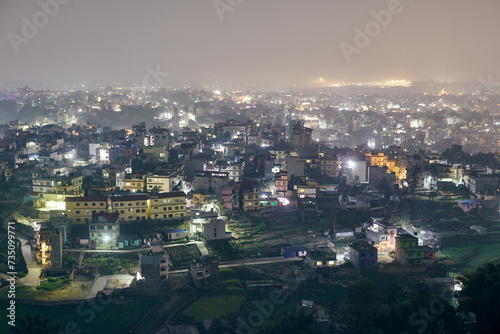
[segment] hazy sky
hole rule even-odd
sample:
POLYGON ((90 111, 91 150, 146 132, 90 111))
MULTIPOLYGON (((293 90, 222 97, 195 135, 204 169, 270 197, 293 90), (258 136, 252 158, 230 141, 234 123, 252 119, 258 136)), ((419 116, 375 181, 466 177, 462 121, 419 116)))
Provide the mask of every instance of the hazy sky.
MULTIPOLYGON (((384 28, 376 22, 370 11, 385 10, 393 0, 217 0, 232 9, 218 13, 211 0, 64 0, 53 17, 44 14, 38 0, 0 0, 0 87, 7 82, 57 81, 71 83, 86 81, 110 82, 115 81, 141 82, 148 74, 147 67, 169 73, 168 82, 232 82, 244 84, 260 81, 278 83, 293 82, 300 85, 309 83, 321 77, 328 81, 360 82, 393 79, 459 81, 477 81, 479 76, 487 77, 492 73, 494 81, 500 81, 500 45, 498 37, 500 30, 500 0, 403 0, 384 28), (340 47, 341 43, 355 47, 355 26, 364 31, 368 24, 372 29, 370 40, 352 54, 349 64, 340 47), (34 16, 40 26, 35 34, 22 27, 33 23, 34 16)), ((58 0, 40 0, 47 3, 58 0)))

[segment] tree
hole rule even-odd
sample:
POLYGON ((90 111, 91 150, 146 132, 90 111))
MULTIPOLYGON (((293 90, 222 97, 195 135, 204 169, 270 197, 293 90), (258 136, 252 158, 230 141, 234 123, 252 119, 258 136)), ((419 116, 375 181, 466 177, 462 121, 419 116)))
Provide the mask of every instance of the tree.
POLYGON ((11 327, 11 332, 18 334, 44 334, 59 333, 61 326, 60 324, 51 323, 52 320, 50 318, 40 319, 38 314, 33 317, 28 314, 25 319, 19 319, 15 327, 11 327))
POLYGON ((209 333, 217 334, 220 333, 231 334, 236 333, 234 329, 232 328, 231 323, 230 316, 221 316, 219 317, 214 319, 211 324, 209 329, 209 333))
POLYGON ((297 311, 287 313, 282 316, 277 323, 266 325, 257 333, 262 334, 302 334, 317 333, 313 327, 313 321, 314 319, 312 315, 306 315, 301 312, 295 312, 297 311))
POLYGON ((447 159, 449 163, 467 163, 470 157, 471 156, 467 153, 463 151, 462 146, 457 144, 453 144, 450 148, 446 149, 443 153, 443 157, 447 159))
POLYGON ((132 160, 131 164, 132 172, 135 173, 144 169, 144 165, 142 160, 137 158, 136 158, 132 160))
POLYGON ((463 288, 458 295, 459 311, 471 313, 475 315, 476 321, 471 333, 498 333, 498 328, 500 328, 500 264, 487 263, 486 266, 477 268, 476 272, 459 278, 463 285, 463 288))
POLYGON ((354 327, 360 329, 365 329, 372 328, 373 324, 372 320, 376 317, 379 301, 379 294, 374 284, 370 280, 364 279, 350 285, 347 289, 347 295, 343 302, 340 306, 338 311, 340 320, 349 327, 354 327))

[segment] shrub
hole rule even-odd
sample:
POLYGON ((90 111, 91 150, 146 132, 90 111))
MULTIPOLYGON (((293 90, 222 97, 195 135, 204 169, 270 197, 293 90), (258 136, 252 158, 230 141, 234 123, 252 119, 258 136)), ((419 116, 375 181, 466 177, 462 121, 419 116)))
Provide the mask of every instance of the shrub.
POLYGON ((50 291, 56 290, 61 288, 69 284, 69 279, 67 278, 56 278, 48 277, 47 281, 43 282, 36 288, 37 290, 50 291))

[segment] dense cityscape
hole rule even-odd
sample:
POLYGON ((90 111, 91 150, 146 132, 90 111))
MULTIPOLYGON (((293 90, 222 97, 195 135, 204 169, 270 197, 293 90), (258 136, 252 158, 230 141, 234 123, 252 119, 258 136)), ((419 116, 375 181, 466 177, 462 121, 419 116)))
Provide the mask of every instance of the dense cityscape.
MULTIPOLYGON (((415 303, 411 298, 425 289, 428 301, 452 308, 439 313, 440 320, 420 325, 417 318, 396 329, 407 330, 466 325, 452 307, 462 290, 461 275, 500 257, 497 218, 500 211, 497 145, 500 120, 490 111, 498 109, 500 96, 494 89, 467 91, 459 85, 413 83, 401 88, 382 84, 349 86, 366 93, 344 92, 339 86, 290 93, 156 89, 146 90, 105 87, 91 91, 41 91, 27 87, 2 92, 1 108, 7 120, 1 127, 2 212, 6 223, 15 220, 19 252, 16 298, 46 301, 48 306, 115 295, 132 308, 143 306, 143 317, 124 324, 138 333, 164 328, 169 330, 230 331, 248 332, 262 321, 262 332, 275 332, 281 324, 249 317, 253 306, 274 290, 287 299, 288 308, 276 309, 278 320, 304 327, 303 332, 348 332, 353 325, 373 327, 357 318, 367 303, 381 304, 380 293, 402 293, 415 303), (367 300, 360 304, 349 295, 362 294, 367 300)), ((2 267, 4 286, 8 286, 8 266, 2 267)), ((385 316, 386 311, 374 310, 372 316, 385 316)))
POLYGON ((99 333, 114 334, 342 334, 423 333, 456 334, 497 333, 500 321, 500 88, 497 61, 500 50, 494 42, 499 5, 489 0, 468 3, 392 0, 328 2, 216 0, 197 3, 152 0, 148 5, 128 0, 87 1, 44 0, 0 3, 0 107, 0 288, 3 311, 0 333, 61 334, 99 333))

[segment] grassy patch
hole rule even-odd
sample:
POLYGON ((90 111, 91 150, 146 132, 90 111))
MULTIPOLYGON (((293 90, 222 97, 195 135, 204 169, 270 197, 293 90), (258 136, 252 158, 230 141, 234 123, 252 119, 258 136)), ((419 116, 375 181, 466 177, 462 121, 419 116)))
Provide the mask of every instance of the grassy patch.
POLYGON ((240 295, 226 295, 222 296, 207 296, 201 297, 183 311, 179 321, 188 320, 195 322, 200 322, 206 319, 211 319, 231 313, 237 313, 239 310, 244 299, 244 297, 240 295))
POLYGON ((210 253, 215 253, 219 258, 219 259, 224 261, 229 260, 235 260, 240 259, 244 257, 239 248, 240 243, 235 240, 229 240, 215 240, 206 242, 206 246, 210 249, 210 253))
POLYGON ((477 255, 473 257, 467 262, 470 267, 476 268, 482 266, 488 262, 498 262, 500 259, 500 243, 488 243, 486 244, 480 244, 478 250, 477 255))
POLYGON ((219 280, 228 280, 235 279, 242 282, 249 280, 261 280, 264 278, 257 271, 253 269, 248 267, 242 266, 243 267, 227 268, 219 268, 219 280))
POLYGON ((172 262, 173 266, 177 267, 182 266, 187 266, 195 259, 200 258, 201 254, 196 244, 189 244, 191 245, 186 245, 171 247, 166 248, 166 250, 169 255, 172 262))
POLYGON ((69 279, 65 277, 59 278, 48 277, 47 281, 42 282, 36 289, 38 290, 47 291, 51 291, 63 288, 69 284, 69 279))
POLYGON ((476 248, 476 244, 468 242, 470 243, 456 244, 458 245, 449 246, 445 248, 442 249, 442 253, 457 262, 460 262, 462 257, 464 257, 473 253, 476 248))
POLYGON ((466 273, 474 271, 477 267, 482 266, 488 262, 496 262, 500 261, 500 234, 493 232, 486 235, 480 235, 470 236, 466 239, 460 238, 455 239, 442 247, 442 252, 449 257, 458 262, 457 266, 457 270, 462 273, 466 273))
POLYGON ((134 268, 138 267, 139 259, 136 253, 87 253, 85 258, 83 262, 83 266, 87 268, 97 268, 100 274, 105 275, 123 274, 127 273, 134 268))
POLYGON ((20 286, 16 288, 16 297, 22 299, 47 300, 72 299, 80 299, 85 297, 90 289, 91 285, 91 281, 85 282, 77 282, 73 281, 69 283, 58 289, 50 291, 37 289, 39 287, 29 286, 20 286))

